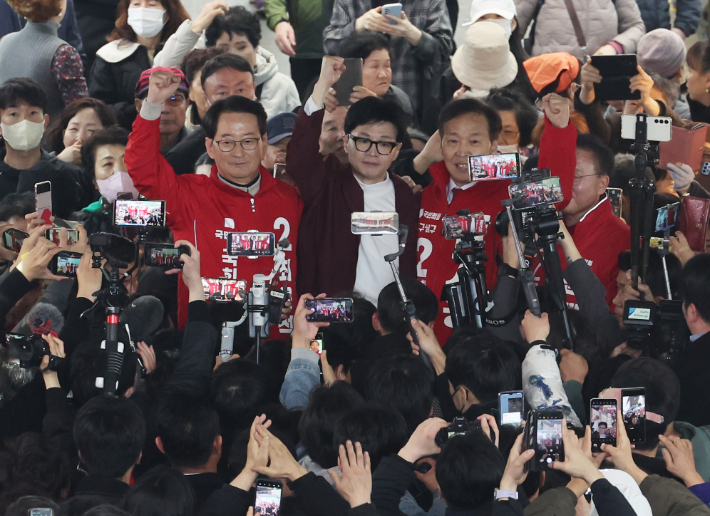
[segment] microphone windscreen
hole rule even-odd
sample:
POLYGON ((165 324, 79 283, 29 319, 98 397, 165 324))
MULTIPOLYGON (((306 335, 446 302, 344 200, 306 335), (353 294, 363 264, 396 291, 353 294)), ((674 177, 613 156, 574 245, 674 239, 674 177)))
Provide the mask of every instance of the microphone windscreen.
POLYGON ((164 308, 162 302, 153 296, 148 295, 137 298, 130 304, 124 308, 119 320, 121 325, 128 324, 132 340, 135 343, 143 341, 154 331, 159 327, 163 319, 164 308))
POLYGON ((38 334, 47 334, 52 332, 59 334, 63 328, 64 322, 64 317, 58 308, 51 304, 42 302, 37 302, 26 316, 30 332, 38 334))

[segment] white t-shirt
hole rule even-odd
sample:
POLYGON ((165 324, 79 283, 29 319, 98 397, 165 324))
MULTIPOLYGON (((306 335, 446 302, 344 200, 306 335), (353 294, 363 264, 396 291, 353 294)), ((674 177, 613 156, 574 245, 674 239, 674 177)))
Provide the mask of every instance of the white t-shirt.
MULTIPOLYGON (((398 235, 390 235, 374 236, 368 235, 361 235, 361 241, 359 246, 355 285, 354 290, 376 305, 378 296, 383 287, 394 281, 393 275, 389 264, 384 259, 385 255, 396 253, 399 247, 398 235)), ((366 212, 372 211, 395 212, 395 194, 394 185, 389 175, 385 181, 371 185, 367 185, 356 179, 363 190, 364 196, 364 208, 366 212)), ((399 257, 394 263, 399 268, 399 257)))

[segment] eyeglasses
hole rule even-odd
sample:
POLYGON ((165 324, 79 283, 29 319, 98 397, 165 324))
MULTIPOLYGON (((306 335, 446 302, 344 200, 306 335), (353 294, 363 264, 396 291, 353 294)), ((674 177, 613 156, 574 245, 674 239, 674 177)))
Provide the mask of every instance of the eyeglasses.
POLYGON ((602 174, 589 174, 585 175, 577 176, 575 174, 574 179, 574 184, 578 184, 583 178, 588 177, 598 177, 602 174))
POLYGON ((369 139, 355 136, 348 133, 348 137, 353 140, 356 149, 361 152, 368 152, 371 148, 373 144, 376 146, 377 153, 381 155, 387 155, 391 153, 396 146, 398 142, 390 142, 380 141, 376 142, 369 139))
POLYGON ((223 152, 230 152, 235 149, 238 142, 245 151, 251 151, 255 150, 258 146, 259 138, 248 138, 239 141, 231 140, 226 140, 214 141, 218 146, 219 150, 223 152))
POLYGON ((166 103, 171 104, 180 104, 186 100, 185 96, 181 94, 176 94, 166 100, 166 103))

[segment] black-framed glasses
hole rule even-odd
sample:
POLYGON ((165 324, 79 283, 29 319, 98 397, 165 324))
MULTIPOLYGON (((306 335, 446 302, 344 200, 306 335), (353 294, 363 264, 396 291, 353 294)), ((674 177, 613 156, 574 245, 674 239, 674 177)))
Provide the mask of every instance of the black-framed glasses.
POLYGON ((348 134, 348 136, 354 143, 356 149, 361 152, 368 152, 374 144, 379 155, 389 155, 393 151, 397 144, 397 142, 380 141, 376 142, 369 139, 348 134))
POLYGON ((251 151, 255 150, 258 146, 259 138, 249 138, 241 140, 237 141, 233 140, 225 140, 215 141, 219 149, 223 152, 231 152, 236 146, 238 142, 245 151, 251 151))

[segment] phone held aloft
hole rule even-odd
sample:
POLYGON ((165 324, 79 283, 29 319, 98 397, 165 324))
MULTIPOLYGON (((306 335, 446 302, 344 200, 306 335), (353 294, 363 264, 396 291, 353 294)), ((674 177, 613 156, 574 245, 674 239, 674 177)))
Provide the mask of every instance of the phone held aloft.
POLYGON ((213 278, 201 277, 203 287, 204 297, 206 301, 211 301, 221 303, 237 302, 238 303, 244 302, 246 295, 247 284, 246 280, 239 280, 224 278, 213 278))
POLYGON ((469 156, 469 177, 470 181, 485 181, 511 179, 519 177, 520 171, 519 153, 508 153, 506 154, 493 154, 487 155, 469 156))
POLYGON ((165 201, 131 200, 117 199, 114 204, 114 226, 141 227, 160 227, 165 226, 166 213, 165 206, 165 201))
POLYGON ((617 399, 611 399, 593 398, 590 402, 590 425, 592 432, 592 452, 596 453, 602 451, 601 444, 617 445, 617 399))
POLYGON ((51 223, 52 211, 52 205, 51 182, 47 181, 38 183, 34 184, 35 192, 35 210, 38 214, 40 219, 46 224, 51 223))
POLYGON ((525 428, 524 449, 527 450, 531 449, 535 451, 534 457, 525 464, 525 471, 542 471, 549 468, 551 462, 564 461, 563 426, 563 413, 559 411, 539 411, 531 410, 528 414, 525 428))
POLYGON ((347 323, 352 322, 353 318, 352 308, 353 302, 353 298, 324 298, 320 299, 305 299, 305 306, 306 308, 314 312, 306 315, 306 320, 312 322, 347 323))
POLYGON ((517 427, 521 426, 524 420, 525 411, 524 408, 524 396, 523 391, 505 391, 498 394, 499 402, 500 425, 504 425, 509 424, 517 427))
POLYGON ((18 253, 20 252, 24 239, 29 237, 29 234, 25 232, 15 228, 9 228, 3 232, 3 243, 6 248, 14 251, 18 253))
POLYGON ((173 244, 145 243, 144 255, 145 265, 161 267, 168 269, 178 269, 183 267, 183 263, 179 257, 184 254, 190 256, 190 250, 189 246, 185 245, 175 248, 173 244))
POLYGON ((76 253, 68 251, 61 251, 55 255, 49 265, 49 268, 52 274, 68 277, 76 277, 77 270, 81 261, 82 255, 81 253, 76 253))

